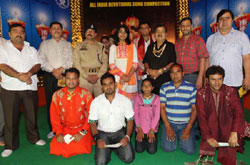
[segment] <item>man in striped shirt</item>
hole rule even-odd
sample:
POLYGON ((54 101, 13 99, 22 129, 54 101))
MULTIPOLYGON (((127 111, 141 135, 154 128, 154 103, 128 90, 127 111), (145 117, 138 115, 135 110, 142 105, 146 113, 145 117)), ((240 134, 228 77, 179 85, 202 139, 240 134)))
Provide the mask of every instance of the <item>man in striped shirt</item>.
POLYGON ((196 119, 197 114, 195 105, 196 99, 196 87, 191 83, 183 80, 184 74, 182 65, 178 64, 173 64, 170 69, 170 76, 172 81, 166 83, 162 85, 160 90, 161 110, 161 117, 163 122, 161 148, 166 152, 170 152, 174 151, 177 147, 177 140, 180 140, 180 149, 184 152, 188 154, 192 154, 196 152, 196 146, 193 125, 196 119))

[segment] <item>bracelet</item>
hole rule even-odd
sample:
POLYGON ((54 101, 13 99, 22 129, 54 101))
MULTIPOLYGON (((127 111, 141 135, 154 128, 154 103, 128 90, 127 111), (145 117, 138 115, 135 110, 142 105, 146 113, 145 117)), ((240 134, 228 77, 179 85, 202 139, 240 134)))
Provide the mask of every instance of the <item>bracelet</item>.
POLYGON ((158 73, 161 74, 165 71, 161 71, 164 70, 162 68, 158 70, 158 73))
POLYGON ((164 71, 162 72, 166 72, 164 73, 168 72, 169 69, 165 67, 163 69, 164 71))
POLYGON ((130 138, 129 135, 125 135, 125 137, 127 137, 130 142, 130 138))
POLYGON ((150 129, 150 133, 154 134, 155 132, 151 130, 150 129))

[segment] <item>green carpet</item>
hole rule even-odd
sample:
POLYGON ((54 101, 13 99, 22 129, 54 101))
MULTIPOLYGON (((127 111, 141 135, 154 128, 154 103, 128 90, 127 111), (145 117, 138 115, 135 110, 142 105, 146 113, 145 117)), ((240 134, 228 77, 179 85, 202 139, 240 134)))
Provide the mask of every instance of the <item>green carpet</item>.
MULTIPOLYGON (((46 136, 49 131, 47 123, 46 112, 45 107, 41 107, 38 112, 38 122, 39 130, 41 138, 46 140, 47 144, 44 146, 36 146, 29 143, 26 138, 25 134, 25 130, 23 114, 20 121, 20 147, 12 153, 12 155, 6 158, 0 157, 0 165, 74 165, 94 165, 94 146, 92 149, 92 153, 88 155, 88 154, 74 156, 66 159, 60 156, 49 155, 49 144, 50 140, 48 140, 46 136)), ((158 145, 158 149, 157 154, 151 155, 146 152, 140 154, 136 153, 135 156, 135 160, 130 164, 135 165, 161 165, 165 164, 172 165, 183 165, 186 161, 190 162, 195 160, 200 156, 198 151, 199 147, 199 140, 197 143, 197 152, 193 155, 187 155, 178 149, 174 152, 170 153, 166 153, 161 150, 159 142, 158 145)), ((246 139, 245 151, 244 155, 238 153, 237 156, 238 160, 241 160, 248 164, 250 163, 250 140, 246 139)), ((123 164, 114 153, 112 153, 110 165, 118 165, 123 164)), ((250 122, 250 110, 245 110, 246 121, 250 122)), ((0 152, 2 152, 4 148, 0 147, 0 152)), ((132 138, 133 145, 134 143, 134 135, 132 138)), ((215 162, 216 165, 220 163, 215 162)), ((160 132, 158 137, 160 137, 160 132)), ((158 140, 160 143, 160 138, 158 140)))

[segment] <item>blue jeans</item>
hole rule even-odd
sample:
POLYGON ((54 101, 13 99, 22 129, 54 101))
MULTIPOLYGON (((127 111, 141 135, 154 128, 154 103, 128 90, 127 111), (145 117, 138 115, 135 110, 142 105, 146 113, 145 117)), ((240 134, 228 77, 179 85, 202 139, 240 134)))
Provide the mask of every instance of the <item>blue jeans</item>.
MULTIPOLYGON (((131 142, 130 142, 124 147, 120 146, 122 147, 111 149, 113 148, 107 148, 101 149, 97 147, 97 144, 95 147, 95 164, 98 165, 106 165, 110 162, 111 158, 111 152, 114 151, 120 159, 121 160, 126 163, 130 163, 134 160, 134 156, 135 157, 133 148, 131 142)), ((110 133, 109 133, 101 131, 98 131, 100 135, 100 138, 107 144, 115 144, 121 141, 121 139, 125 137, 125 129, 122 129, 116 132, 110 133)))
POLYGON ((196 145, 194 133, 194 129, 191 129, 190 135, 189 139, 185 141, 181 140, 182 133, 184 129, 185 127, 186 129, 187 124, 176 124, 170 123, 170 124, 172 128, 175 132, 176 136, 174 141, 171 141, 167 140, 166 135, 166 129, 164 124, 162 124, 162 132, 161 147, 163 151, 167 152, 171 152, 175 150, 176 150, 177 146, 177 140, 181 141, 180 142, 180 149, 184 152, 191 155, 192 153, 193 155, 196 151, 196 145))
MULTIPOLYGON (((196 85, 196 82, 198 78, 198 74, 185 74, 183 79, 186 81, 190 82, 194 85, 196 85)), ((198 123, 198 121, 196 120, 193 126, 195 131, 195 135, 197 138, 198 139, 199 139, 201 135, 200 136, 200 131, 198 123)))

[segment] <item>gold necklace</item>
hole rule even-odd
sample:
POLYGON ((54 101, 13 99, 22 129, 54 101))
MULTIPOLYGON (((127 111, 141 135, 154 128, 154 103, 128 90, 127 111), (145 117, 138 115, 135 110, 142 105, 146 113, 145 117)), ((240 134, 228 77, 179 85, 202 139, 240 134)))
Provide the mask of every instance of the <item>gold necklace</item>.
POLYGON ((70 93, 68 94, 67 95, 67 99, 68 101, 72 99, 71 98, 75 95, 77 94, 75 93, 70 93))
POLYGON ((162 55, 165 49, 166 45, 166 43, 164 43, 164 45, 161 49, 157 50, 156 49, 156 44, 154 44, 153 51, 154 56, 158 58, 160 58, 162 55), (157 54, 158 54, 158 55, 157 56, 157 54))

